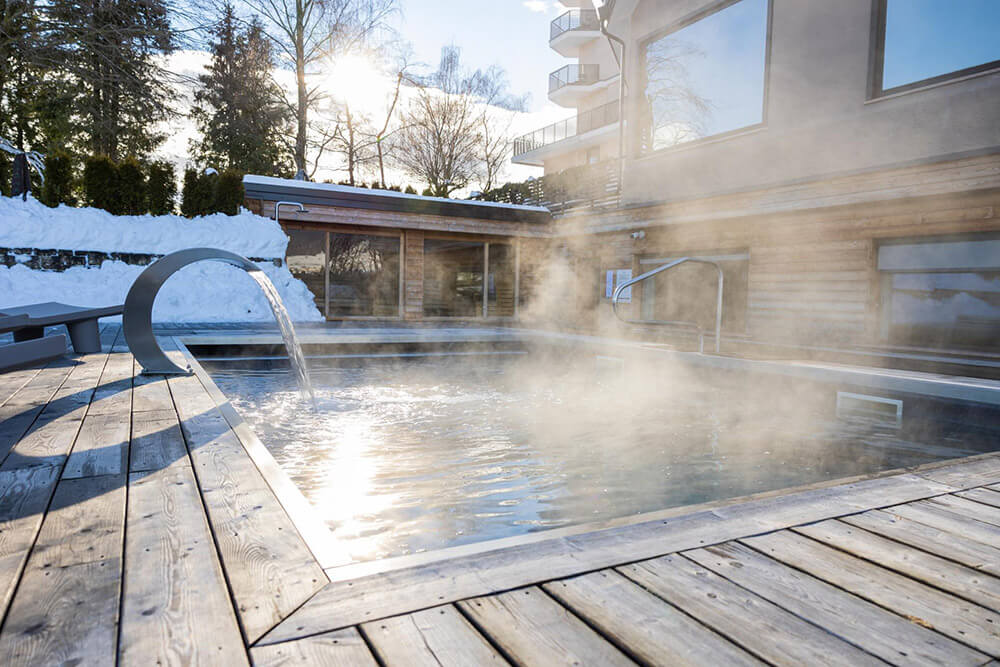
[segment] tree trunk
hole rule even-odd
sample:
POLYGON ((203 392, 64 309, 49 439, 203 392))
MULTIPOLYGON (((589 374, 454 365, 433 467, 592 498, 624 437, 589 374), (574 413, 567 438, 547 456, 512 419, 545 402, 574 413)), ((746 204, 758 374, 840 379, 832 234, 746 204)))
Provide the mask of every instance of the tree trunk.
POLYGON ((306 83, 306 66, 304 48, 304 27, 301 22, 301 13, 300 13, 296 30, 295 48, 296 68, 297 101, 296 116, 297 122, 294 159, 297 171, 308 174, 307 159, 306 151, 307 147, 308 117, 308 91, 306 83))

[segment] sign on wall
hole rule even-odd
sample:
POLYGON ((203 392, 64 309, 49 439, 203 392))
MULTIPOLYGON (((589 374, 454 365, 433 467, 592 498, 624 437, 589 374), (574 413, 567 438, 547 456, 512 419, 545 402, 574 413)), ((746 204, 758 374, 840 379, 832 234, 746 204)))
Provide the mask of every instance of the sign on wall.
MULTIPOLYGON (((616 287, 632 278, 632 269, 618 269, 616 270, 607 270, 605 278, 605 298, 612 299, 616 287)), ((618 302, 627 303, 631 303, 631 292, 632 288, 628 286, 622 293, 618 302)))

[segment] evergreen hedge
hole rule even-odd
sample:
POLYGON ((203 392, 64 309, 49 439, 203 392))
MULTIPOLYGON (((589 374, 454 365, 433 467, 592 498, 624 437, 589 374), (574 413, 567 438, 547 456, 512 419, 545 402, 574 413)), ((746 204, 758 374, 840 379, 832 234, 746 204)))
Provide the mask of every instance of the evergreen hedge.
POLYGON ((243 203, 245 197, 242 174, 233 170, 225 170, 216 180, 216 187, 214 205, 214 211, 224 213, 228 215, 236 215, 243 203))
POLYGON ((147 189, 146 178, 141 165, 134 157, 130 157, 119 163, 118 168, 119 200, 121 213, 127 215, 141 215, 147 212, 147 189))
POLYGON ((87 157, 84 168, 83 181, 86 202, 89 206, 102 209, 119 216, 122 212, 119 182, 119 169, 109 156, 101 155, 87 157))
POLYGON ((12 176, 11 163, 8 154, 4 151, 0 151, 0 195, 5 196, 10 196, 11 188, 10 189, 12 176))
POLYGON ((217 183, 219 179, 218 175, 213 173, 205 174, 189 168, 185 173, 182 195, 182 214, 188 217, 193 217, 207 215, 215 212, 217 183))
POLYGON ((56 207, 60 204, 66 204, 70 206, 76 206, 76 199, 73 193, 74 184, 72 160, 68 154, 60 150, 50 150, 45 157, 45 178, 41 193, 40 201, 50 207, 56 207))
POLYGON ((153 215, 168 215, 174 213, 174 204, 177 192, 177 186, 174 167, 169 162, 157 161, 150 164, 148 170, 147 195, 149 212, 153 215))

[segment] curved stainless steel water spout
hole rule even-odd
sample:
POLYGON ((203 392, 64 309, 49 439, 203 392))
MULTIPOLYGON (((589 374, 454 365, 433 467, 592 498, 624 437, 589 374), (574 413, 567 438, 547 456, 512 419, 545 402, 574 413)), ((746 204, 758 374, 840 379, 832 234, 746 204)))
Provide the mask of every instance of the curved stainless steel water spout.
POLYGON ((302 203, 291 201, 280 201, 275 204, 274 215, 274 220, 280 223, 279 216, 279 209, 283 206, 292 206, 297 207, 297 212, 302 213, 309 212, 302 203))
POLYGON ((291 322, 272 283, 258 266, 240 255, 219 249, 205 248, 193 248, 168 254, 147 267, 134 282, 126 297, 123 313, 123 329, 128 347, 146 374, 188 374, 190 370, 181 368, 167 357, 156 341, 152 326, 152 308, 159 289, 174 273, 191 264, 206 260, 222 262, 243 269, 257 282, 267 297, 280 329, 293 367, 297 374, 300 386, 304 392, 312 393, 303 356, 291 322))
POLYGON ((705 264, 714 266, 718 273, 718 280, 715 329, 715 352, 719 355, 721 348, 721 330, 723 302, 724 275, 720 265, 716 262, 710 260, 688 257, 682 257, 644 273, 619 285, 614 291, 612 299, 613 312, 618 319, 630 323, 644 323, 641 321, 627 320, 619 315, 618 310, 619 297, 623 291, 633 285, 687 262, 705 264))

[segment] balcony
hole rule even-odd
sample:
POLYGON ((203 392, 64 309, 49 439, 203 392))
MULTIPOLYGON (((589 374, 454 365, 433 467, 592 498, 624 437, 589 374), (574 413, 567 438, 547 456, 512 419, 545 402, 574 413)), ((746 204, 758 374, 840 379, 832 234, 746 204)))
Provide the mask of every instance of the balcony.
POLYGON ((568 57, 573 57, 579 55, 579 50, 581 46, 601 36, 597 12, 591 9, 577 9, 568 11, 551 22, 550 27, 550 47, 562 55, 568 57))
POLYGON ((525 205, 544 206, 557 216, 580 210, 610 210, 620 207, 620 166, 618 160, 613 159, 591 164, 578 166, 556 173, 518 183, 510 183, 477 197, 482 200, 525 205))
POLYGON ((581 100, 592 93, 603 89, 618 80, 617 74, 607 79, 601 79, 599 65, 593 64, 570 64, 550 73, 548 91, 549 99, 560 106, 571 107, 578 105, 581 100))
POLYGON ((552 155, 566 151, 584 148, 597 143, 618 124, 619 112, 619 101, 614 101, 579 113, 575 116, 540 129, 515 139, 513 143, 513 163, 542 166, 544 159, 552 155), (554 147, 550 150, 544 150, 550 146, 554 147), (607 131, 596 132, 603 129, 607 131))

